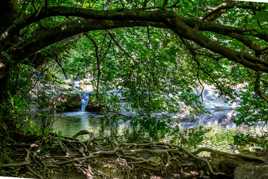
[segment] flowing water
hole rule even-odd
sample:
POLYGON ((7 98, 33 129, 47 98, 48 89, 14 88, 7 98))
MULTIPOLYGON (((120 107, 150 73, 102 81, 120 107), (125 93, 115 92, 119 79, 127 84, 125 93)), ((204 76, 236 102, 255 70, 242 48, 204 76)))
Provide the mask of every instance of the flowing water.
MULTIPOLYGON (((232 128, 236 127, 233 121, 235 114, 235 109, 238 105, 238 102, 229 103, 224 97, 218 95, 217 91, 212 88, 205 88, 203 92, 202 101, 207 112, 192 118, 185 116, 183 118, 181 113, 176 114, 172 113, 155 113, 151 115, 158 119, 155 123, 159 123, 159 118, 166 118, 162 116, 167 116, 174 121, 171 123, 165 124, 170 127, 178 124, 182 128, 195 128, 199 126, 206 126, 217 125, 221 126, 225 128, 232 128)), ((104 127, 104 118, 112 118, 110 117, 104 117, 103 115, 86 112, 85 111, 86 106, 90 98, 90 93, 83 92, 81 99, 81 111, 75 112, 67 112, 60 115, 60 119, 55 121, 54 126, 55 131, 60 132, 66 136, 71 136, 81 130, 87 130, 91 131, 95 133, 101 129, 99 128, 105 127, 107 133, 111 128, 116 128, 120 131, 125 128, 129 128, 130 120, 119 120, 109 119, 108 124, 104 127)), ((128 111, 125 106, 127 106, 126 102, 122 101, 119 114, 127 117, 124 118, 130 119, 136 116, 135 112, 128 111)), ((101 131, 105 133, 105 130, 101 131)))
POLYGON ((134 138, 137 137, 146 136, 151 139, 164 139, 172 137, 174 131, 183 129, 198 128, 201 126, 210 127, 217 126, 224 129, 252 130, 252 129, 258 133, 268 132, 268 128, 267 124, 257 124, 251 128, 244 126, 237 126, 234 122, 235 110, 239 105, 239 99, 233 102, 229 102, 225 97, 219 95, 217 90, 207 86, 203 91, 202 102, 207 112, 194 117, 188 116, 182 113, 167 113, 165 112, 153 113, 150 117, 146 116, 139 116, 134 112, 128 110, 129 106, 126 101, 122 100, 120 110, 118 114, 101 114, 85 112, 87 102, 90 98, 90 93, 83 93, 81 101, 81 111, 75 112, 67 112, 59 115, 55 121, 53 127, 55 131, 60 133, 64 136, 72 136, 82 130, 86 130, 97 136, 108 136, 129 135, 134 138))
POLYGON ((90 93, 88 92, 83 92, 81 96, 81 105, 80 110, 81 112, 85 112, 86 110, 86 108, 89 102, 90 98, 90 93))

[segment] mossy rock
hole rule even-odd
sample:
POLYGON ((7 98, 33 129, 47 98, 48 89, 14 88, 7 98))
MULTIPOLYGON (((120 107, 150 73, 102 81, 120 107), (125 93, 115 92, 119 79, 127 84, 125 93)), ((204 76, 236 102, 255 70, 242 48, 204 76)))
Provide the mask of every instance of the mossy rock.
POLYGON ((78 111, 80 108, 81 103, 81 99, 80 95, 62 95, 58 97, 57 96, 56 106, 56 110, 59 112, 76 111, 78 111))
POLYGON ((268 179, 268 166, 267 164, 265 165, 244 165, 237 167, 234 174, 235 178, 236 179, 268 179))

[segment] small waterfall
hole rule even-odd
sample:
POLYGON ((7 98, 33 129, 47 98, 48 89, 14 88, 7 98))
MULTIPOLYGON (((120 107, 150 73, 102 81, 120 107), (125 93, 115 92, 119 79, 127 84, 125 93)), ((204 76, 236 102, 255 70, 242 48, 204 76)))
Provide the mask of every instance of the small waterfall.
POLYGON ((80 110, 81 112, 85 112, 85 110, 89 102, 90 94, 89 92, 83 92, 81 96, 81 106, 80 110))

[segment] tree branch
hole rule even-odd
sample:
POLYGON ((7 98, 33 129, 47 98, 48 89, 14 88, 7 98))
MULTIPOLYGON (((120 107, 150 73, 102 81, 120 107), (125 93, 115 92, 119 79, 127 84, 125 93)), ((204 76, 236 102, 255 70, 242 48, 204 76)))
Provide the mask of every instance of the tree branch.
POLYGON ((268 62, 263 61, 247 53, 239 52, 223 46, 218 43, 217 41, 209 39, 209 38, 203 35, 198 31, 195 29, 190 27, 186 24, 184 22, 180 17, 176 17, 175 19, 169 19, 168 21, 170 24, 170 28, 177 34, 189 40, 193 41, 202 47, 206 48, 212 51, 220 54, 224 56, 230 60, 243 65, 257 71, 261 71, 268 72, 268 62))
POLYGON ((251 3, 245 2, 241 3, 241 2, 230 1, 226 1, 214 7, 209 7, 209 11, 202 19, 202 20, 207 21, 213 21, 229 10, 233 8, 237 8, 241 9, 250 10, 254 12, 257 10, 264 10, 265 8, 265 6, 261 5, 262 4, 256 6, 251 3))
POLYGON ((53 58, 58 66, 59 66, 66 80, 67 78, 68 80, 68 76, 67 73, 66 73, 64 68, 58 58, 58 56, 59 55, 55 54, 55 58, 53 58))
POLYGON ((100 68, 101 66, 100 51, 97 43, 94 38, 92 38, 89 34, 85 35, 89 38, 92 43, 95 49, 96 62, 97 76, 96 94, 97 103, 99 103, 99 88, 100 82, 101 72, 101 68, 100 68))
POLYGON ((31 38, 31 40, 27 39, 13 47, 10 48, 10 54, 12 54, 12 58, 18 62, 38 51, 52 44, 78 34, 95 30, 101 30, 112 29, 122 27, 129 27, 142 26, 146 25, 147 26, 151 25, 157 27, 161 27, 165 24, 158 23, 139 21, 126 21, 122 20, 118 21, 102 20, 88 20, 82 19, 78 21, 77 20, 73 21, 57 26, 46 31, 42 31, 35 34, 39 34, 31 38))
POLYGON ((262 92, 261 87, 261 73, 257 72, 256 71, 256 76, 254 84, 254 89, 256 94, 264 100, 268 102, 268 96, 267 96, 262 92))
POLYGON ((233 7, 234 4, 233 3, 231 4, 225 2, 217 6, 210 9, 209 13, 205 15, 202 19, 202 20, 207 21, 213 21, 219 17, 220 15, 221 17, 221 14, 225 12, 232 7, 233 7))
MULTIPOLYGON (((109 10, 105 11, 95 10, 83 8, 79 8, 59 6, 52 6, 45 9, 44 8, 37 14, 35 14, 19 19, 4 32, 1 36, 0 40, 4 40, 7 36, 4 34, 8 34, 12 35, 18 33, 20 29, 22 29, 27 26, 48 17, 59 16, 65 16, 69 17, 70 16, 94 19, 107 20, 122 20, 143 21, 160 22, 164 22, 168 18, 173 18, 177 16, 172 11, 164 10, 152 10, 146 11, 143 9, 137 9, 115 10, 109 10)), ((237 28, 209 22, 203 22, 202 20, 195 18, 188 18, 180 17, 187 24, 192 27, 197 26, 201 28, 200 30, 211 31, 218 33, 223 33, 227 34, 227 32, 232 33, 230 32, 243 33, 252 33, 249 34, 257 37, 266 39, 268 42, 268 34, 258 33, 255 29, 237 28)))
POLYGON ((172 29, 177 34, 200 45, 200 46, 208 49, 225 57, 234 62, 239 63, 247 67, 257 71, 268 72, 268 62, 262 60, 246 52, 241 52, 225 47, 218 42, 207 37, 201 34, 201 31, 209 31, 229 36, 240 41, 249 47, 256 49, 258 47, 252 43, 249 43, 249 40, 244 36, 249 35, 254 36, 266 40, 268 43, 268 34, 260 33, 253 29, 239 28, 208 22, 204 22, 195 18, 186 18, 177 16, 171 11, 156 10, 152 11, 145 11, 141 9, 125 10, 121 11, 115 10, 100 11, 80 8, 67 7, 63 7, 48 7, 46 14, 42 9, 38 15, 29 17, 22 21, 17 22, 9 28, 6 32, 8 35, 4 36, 2 35, 0 42, 7 38, 10 34, 8 33, 16 32, 27 25, 47 17, 56 16, 76 16, 91 19, 85 20, 83 19, 73 22, 57 26, 49 30, 42 33, 37 33, 41 35, 32 38, 29 42, 24 41, 16 46, 11 48, 10 53, 12 54, 16 54, 16 59, 22 59, 35 52, 51 44, 77 34, 94 30, 103 30, 122 27, 149 26, 159 27, 172 29), (198 26, 198 30, 194 28, 198 26))

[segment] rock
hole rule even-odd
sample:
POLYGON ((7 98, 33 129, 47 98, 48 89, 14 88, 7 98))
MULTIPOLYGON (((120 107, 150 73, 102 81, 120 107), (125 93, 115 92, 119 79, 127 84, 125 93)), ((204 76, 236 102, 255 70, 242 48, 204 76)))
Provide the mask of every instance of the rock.
POLYGON ((236 168, 234 176, 235 176, 235 179, 268 179, 268 166, 267 164, 265 165, 243 165, 236 168))
POLYGON ((54 99, 56 111, 59 112, 64 112, 71 111, 69 112, 75 111, 79 111, 80 109, 81 102, 81 98, 80 95, 76 94, 69 94, 71 95, 64 94, 66 95, 61 95, 57 97, 54 99))
POLYGON ((86 110, 86 111, 91 112, 100 112, 104 110, 104 106, 99 106, 95 105, 92 103, 91 103, 87 105, 86 110))
MULTIPOLYGON (((53 99, 54 104, 57 112, 69 112, 80 111, 81 105, 81 96, 78 94, 63 94, 53 99)), ((93 104, 95 103, 90 102, 87 106, 85 110, 88 112, 100 112, 104 110, 104 106, 93 104)))

